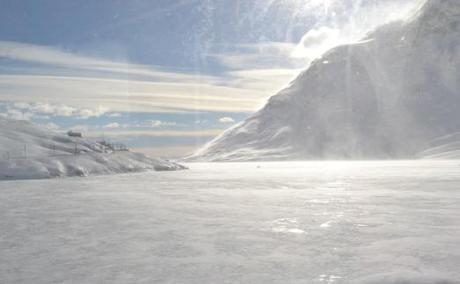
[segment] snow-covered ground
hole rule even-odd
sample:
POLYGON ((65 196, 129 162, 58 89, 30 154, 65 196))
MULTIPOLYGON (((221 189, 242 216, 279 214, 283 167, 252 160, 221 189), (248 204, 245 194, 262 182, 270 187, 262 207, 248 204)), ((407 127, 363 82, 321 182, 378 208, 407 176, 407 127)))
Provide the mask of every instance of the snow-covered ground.
POLYGON ((11 120, 0 117, 0 180, 9 179, 36 179, 75 176, 82 176, 136 172, 148 170, 164 171, 185 169, 184 167, 176 163, 160 159, 148 157, 140 153, 135 153, 115 148, 116 145, 105 141, 99 142, 81 137, 70 137, 65 134, 52 131, 26 121, 11 120))
POLYGON ((3 283, 460 283, 460 161, 401 161, 397 162, 313 162, 206 164, 190 164, 190 171, 158 173, 151 172, 123 175, 29 181, 0 181, 0 276, 3 283))

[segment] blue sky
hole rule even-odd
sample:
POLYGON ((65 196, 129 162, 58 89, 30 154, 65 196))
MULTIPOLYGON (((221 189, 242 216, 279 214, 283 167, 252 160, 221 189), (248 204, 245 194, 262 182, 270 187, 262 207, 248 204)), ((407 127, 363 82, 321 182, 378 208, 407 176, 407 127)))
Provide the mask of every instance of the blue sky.
POLYGON ((262 106, 267 98, 286 85, 314 59, 331 47, 357 40, 370 29, 387 21, 400 18, 413 8, 417 0, 255 0, 251 1, 241 0, 97 0, 64 1, 52 0, 0 0, 0 115, 11 118, 29 120, 55 130, 79 129, 90 136, 103 136, 126 143, 131 147, 154 155, 169 156, 181 156, 191 152, 229 127, 241 121, 262 106))

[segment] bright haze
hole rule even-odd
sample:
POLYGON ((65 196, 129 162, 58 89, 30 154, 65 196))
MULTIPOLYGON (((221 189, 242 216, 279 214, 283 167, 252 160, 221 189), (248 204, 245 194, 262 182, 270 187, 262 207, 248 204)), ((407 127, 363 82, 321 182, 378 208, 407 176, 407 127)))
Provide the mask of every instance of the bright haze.
POLYGON ((31 121, 57 131, 78 130, 95 137, 104 136, 118 140, 139 151, 158 156, 180 157, 191 153, 226 129, 243 120, 262 107, 268 98, 285 86, 314 59, 333 47, 358 41, 367 33, 383 23, 407 17, 420 4, 421 0, 280 0, 256 0, 252 1, 220 0, 96 1, 32 1, 1 0, 0 19, 0 115, 7 118, 31 121))

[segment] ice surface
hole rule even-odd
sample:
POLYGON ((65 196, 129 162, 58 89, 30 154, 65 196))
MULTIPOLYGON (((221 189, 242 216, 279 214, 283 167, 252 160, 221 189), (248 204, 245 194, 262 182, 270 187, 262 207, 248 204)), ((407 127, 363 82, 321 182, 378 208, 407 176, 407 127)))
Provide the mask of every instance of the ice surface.
POLYGON ((29 181, 0 181, 0 274, 2 283, 380 283, 460 283, 460 161, 401 161, 397 162, 313 162, 205 164, 190 164, 190 171, 158 173, 150 172, 123 175, 29 181))
MULTIPOLYGON (((412 159, 428 147, 429 142, 434 139, 460 131, 460 33, 460 0, 429 0, 415 16, 403 22, 396 22, 380 27, 358 43, 340 46, 331 50, 315 61, 288 86, 270 99, 264 108, 240 124, 226 131, 195 154, 191 159, 202 161, 223 161, 339 159, 412 159)), ((459 151, 454 156, 449 153, 437 153, 437 157, 460 157, 459 151)))

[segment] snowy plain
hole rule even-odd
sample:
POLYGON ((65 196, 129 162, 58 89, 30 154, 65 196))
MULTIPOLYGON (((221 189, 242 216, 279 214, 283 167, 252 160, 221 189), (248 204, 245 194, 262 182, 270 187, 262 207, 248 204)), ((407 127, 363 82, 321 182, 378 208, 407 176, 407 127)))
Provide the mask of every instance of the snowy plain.
POLYGON ((149 172, 111 176, 42 180, 0 181, 0 283, 460 283, 460 161, 400 161, 370 162, 301 162, 189 164, 190 170, 175 172, 149 172))

